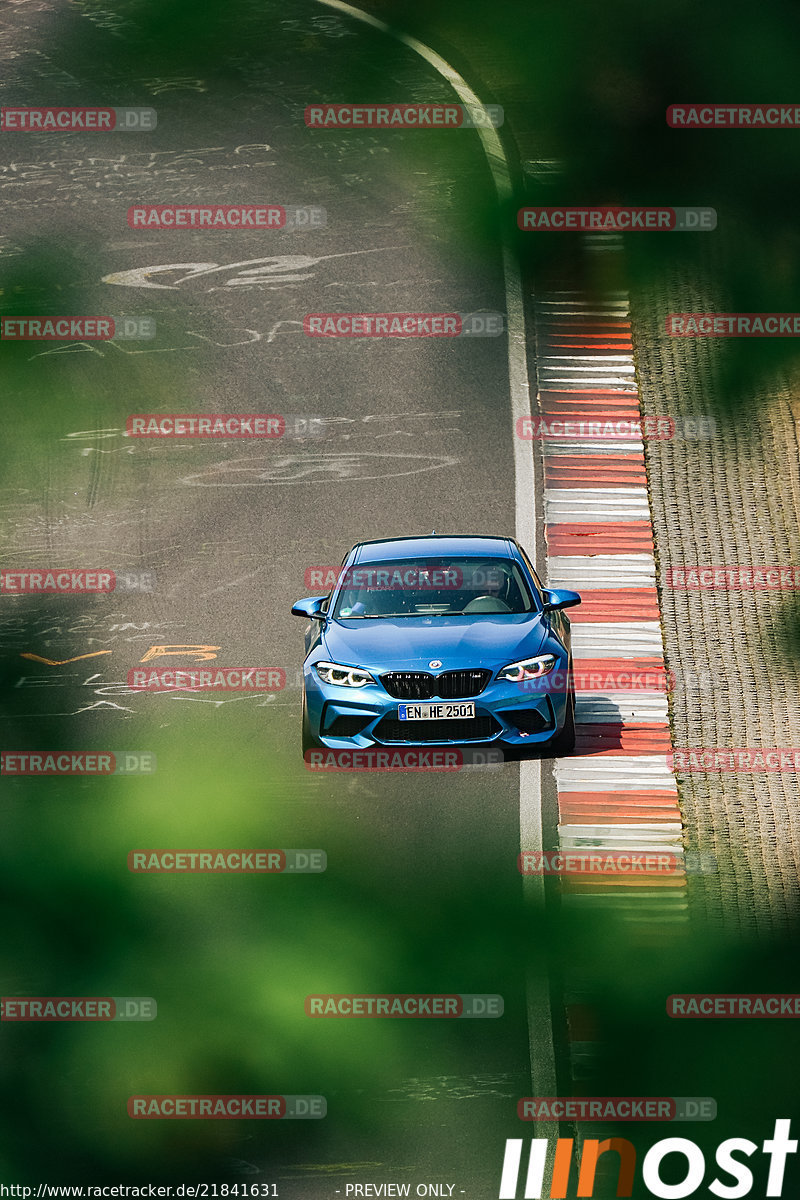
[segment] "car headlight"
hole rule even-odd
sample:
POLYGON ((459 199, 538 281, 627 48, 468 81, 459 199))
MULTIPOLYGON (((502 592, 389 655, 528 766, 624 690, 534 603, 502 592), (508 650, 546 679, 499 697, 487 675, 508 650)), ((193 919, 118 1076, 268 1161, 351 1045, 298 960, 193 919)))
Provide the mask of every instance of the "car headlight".
POLYGON ((550 673, 556 665, 557 660, 554 655, 544 655, 516 662, 503 667, 497 674, 496 679, 501 680, 506 680, 517 683, 541 677, 550 673))
POLYGON ((319 677, 323 682, 334 685, 359 688, 371 683, 375 683, 374 679, 368 671, 353 667, 322 661, 315 664, 315 668, 319 677))

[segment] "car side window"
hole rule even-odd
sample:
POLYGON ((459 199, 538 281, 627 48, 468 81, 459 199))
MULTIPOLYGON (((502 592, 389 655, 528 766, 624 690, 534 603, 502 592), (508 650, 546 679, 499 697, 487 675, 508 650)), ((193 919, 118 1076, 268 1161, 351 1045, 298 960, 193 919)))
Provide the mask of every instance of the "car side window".
MULTIPOLYGON (((331 589, 322 606, 321 611, 322 613, 327 614, 329 610, 331 599, 337 585, 335 584, 331 589)), ((342 570, 344 567, 352 551, 346 552, 341 561, 339 569, 339 577, 341 577, 342 570)))
POLYGON ((527 568, 533 584, 534 585, 535 597, 540 608, 544 607, 543 591, 545 590, 543 585, 536 571, 526 553, 521 546, 518 546, 522 558, 527 568))

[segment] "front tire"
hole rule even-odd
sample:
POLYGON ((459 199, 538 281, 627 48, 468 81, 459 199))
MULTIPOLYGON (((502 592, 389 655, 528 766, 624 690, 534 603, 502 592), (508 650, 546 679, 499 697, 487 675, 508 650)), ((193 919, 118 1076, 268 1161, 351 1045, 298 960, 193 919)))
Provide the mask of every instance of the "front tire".
POLYGON ((568 755, 574 750, 576 741, 575 708, 575 696, 574 685, 571 685, 567 699, 567 709, 563 726, 561 730, 549 743, 549 747, 556 758, 568 755))
POLYGON ((311 733, 308 720, 304 691, 303 697, 301 739, 302 753, 304 759, 308 751, 322 748, 322 745, 311 733))

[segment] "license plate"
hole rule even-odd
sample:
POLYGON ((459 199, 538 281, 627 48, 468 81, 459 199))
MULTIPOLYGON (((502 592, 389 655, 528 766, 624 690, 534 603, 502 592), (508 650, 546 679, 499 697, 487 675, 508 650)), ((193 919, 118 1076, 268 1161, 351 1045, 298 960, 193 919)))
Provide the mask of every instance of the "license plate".
POLYGON ((441 703, 407 704, 400 704, 398 710, 398 718, 402 721, 456 719, 475 718, 475 702, 443 702, 441 703))

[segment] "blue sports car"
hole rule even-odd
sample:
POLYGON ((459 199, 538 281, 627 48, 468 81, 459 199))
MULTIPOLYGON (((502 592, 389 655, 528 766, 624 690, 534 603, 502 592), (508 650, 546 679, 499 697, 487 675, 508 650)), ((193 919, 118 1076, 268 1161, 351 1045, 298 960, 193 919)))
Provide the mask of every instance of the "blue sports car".
POLYGON ((570 753, 575 739, 570 623, 562 610, 581 603, 578 592, 545 590, 523 548, 508 537, 434 535, 357 543, 344 559, 331 595, 301 599, 291 613, 311 620, 306 633, 302 728, 303 749, 355 750, 375 747, 495 745, 501 748, 539 746, 556 755, 570 753))

